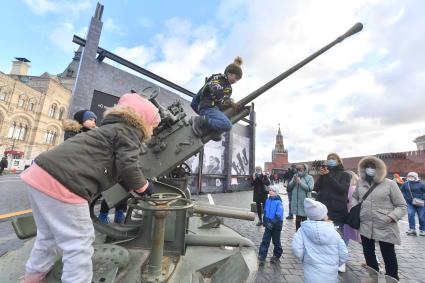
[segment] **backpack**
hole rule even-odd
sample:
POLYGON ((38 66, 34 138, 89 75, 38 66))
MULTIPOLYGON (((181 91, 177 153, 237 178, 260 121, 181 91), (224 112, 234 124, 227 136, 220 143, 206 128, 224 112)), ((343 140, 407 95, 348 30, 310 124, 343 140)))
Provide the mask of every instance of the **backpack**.
POLYGON ((204 89, 207 84, 215 75, 213 75, 209 77, 210 78, 205 77, 205 83, 203 87, 199 90, 197 94, 193 97, 190 105, 194 112, 198 114, 199 114, 199 105, 203 95, 204 89))

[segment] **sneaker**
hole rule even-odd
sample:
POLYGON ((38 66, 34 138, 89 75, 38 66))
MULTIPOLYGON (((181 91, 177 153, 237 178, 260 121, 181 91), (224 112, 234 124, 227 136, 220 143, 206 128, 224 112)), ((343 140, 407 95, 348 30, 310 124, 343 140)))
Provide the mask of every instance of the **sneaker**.
POLYGON ((110 221, 108 217, 108 213, 105 213, 101 212, 98 217, 98 221, 99 220, 101 224, 110 224, 110 221))
POLYGON ((123 223, 125 219, 125 216, 123 210, 116 210, 115 213, 114 222, 117 223, 123 223))
POLYGON ((410 229, 406 232, 407 235, 412 236, 417 236, 416 230, 410 229))
POLYGON ((280 259, 277 257, 273 256, 270 260, 270 262, 274 264, 275 263, 280 263, 280 259))
POLYGON ((260 221, 255 225, 258 226, 262 226, 263 223, 260 221))
POLYGON ((345 263, 343 264, 340 266, 339 265, 338 272, 344 273, 345 271, 346 273, 346 264, 345 263))
POLYGON ((421 230, 419 232, 419 236, 425 236, 425 231, 421 230))

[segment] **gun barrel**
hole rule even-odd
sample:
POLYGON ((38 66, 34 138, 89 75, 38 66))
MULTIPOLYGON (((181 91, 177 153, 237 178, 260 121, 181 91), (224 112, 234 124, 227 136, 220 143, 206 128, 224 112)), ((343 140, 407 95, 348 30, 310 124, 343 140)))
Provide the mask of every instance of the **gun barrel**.
POLYGON ((363 26, 361 23, 357 23, 345 33, 327 45, 305 59, 278 76, 259 88, 250 94, 239 101, 238 100, 238 104, 242 106, 246 105, 252 101, 263 93, 277 84, 281 81, 295 72, 334 46, 350 36, 362 30, 363 26))
POLYGON ((253 212, 235 209, 233 208, 222 206, 203 205, 199 205, 195 204, 193 208, 193 212, 195 213, 209 215, 231 218, 246 220, 254 221, 255 219, 255 215, 253 212))

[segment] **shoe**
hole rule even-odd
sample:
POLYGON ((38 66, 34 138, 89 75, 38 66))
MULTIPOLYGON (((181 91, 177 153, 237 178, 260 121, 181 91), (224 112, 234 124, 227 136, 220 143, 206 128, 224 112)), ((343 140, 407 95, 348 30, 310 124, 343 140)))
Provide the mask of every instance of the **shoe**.
POLYGON ((346 273, 346 264, 345 263, 343 264, 340 266, 339 265, 338 272, 344 273, 345 271, 346 273))
POLYGON ((260 267, 261 265, 262 267, 265 263, 265 258, 261 258, 259 257, 258 259, 260 267))
POLYGON ((108 213, 101 212, 98 217, 98 221, 99 220, 101 224, 110 224, 110 221, 108 217, 108 213))
POLYGON ((117 223, 123 223, 125 219, 125 216, 123 210, 116 210, 115 213, 114 222, 117 223))
POLYGON ((421 230, 419 232, 419 236, 425 236, 425 231, 421 230))
POLYGON ((31 274, 27 273, 22 277, 18 279, 20 279, 20 283, 47 283, 47 279, 46 278, 47 272, 43 273, 35 273, 31 274))
POLYGON ((277 257, 273 256, 270 260, 270 262, 274 264, 275 263, 280 263, 280 259, 277 257))
POLYGON ((288 220, 292 220, 293 218, 292 214, 291 216, 287 216, 286 219, 288 220))
POLYGON ((410 229, 406 232, 407 235, 412 236, 417 236, 416 230, 410 229))
POLYGON ((262 226, 263 223, 260 221, 255 225, 258 226, 262 226))
POLYGON ((205 136, 208 125, 208 121, 206 116, 193 116, 190 122, 192 125, 192 129, 195 134, 197 137, 201 137, 205 136))

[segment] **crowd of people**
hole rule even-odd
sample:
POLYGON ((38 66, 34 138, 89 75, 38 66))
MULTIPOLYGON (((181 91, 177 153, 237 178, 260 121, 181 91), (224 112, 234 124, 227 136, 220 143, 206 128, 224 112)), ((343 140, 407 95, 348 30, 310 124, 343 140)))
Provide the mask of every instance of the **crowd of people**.
MULTIPOLYGON (((346 268, 345 264, 349 256, 347 248, 350 240, 360 243, 364 254, 365 265, 379 272, 380 266, 374 245, 379 244, 385 268, 385 274, 399 281, 397 256, 395 246, 401 244, 398 222, 408 212, 409 229, 406 233, 410 236, 425 236, 425 211, 424 207, 425 193, 425 183, 421 181, 416 172, 409 172, 405 180, 395 173, 393 180, 389 179, 385 163, 379 158, 372 156, 365 157, 359 161, 357 172, 345 170, 341 159, 337 153, 330 153, 325 163, 321 167, 315 181, 309 173, 307 164, 292 165, 284 176, 284 184, 287 190, 289 211, 286 220, 292 220, 295 216, 295 233, 292 245, 293 254, 304 264, 304 282, 338 282, 338 272, 345 272, 346 268), (345 223, 351 208, 360 204, 360 226, 356 229, 345 223), (415 219, 416 215, 419 220, 419 232, 417 233, 415 219), (311 193, 315 193, 314 199, 311 193), (316 276, 320 273, 321 277, 316 276)), ((265 230, 259 251, 260 265, 264 263, 271 238, 275 247, 273 251, 272 263, 277 262, 281 255, 282 244, 274 238, 282 229, 283 213, 275 209, 276 205, 271 209, 270 203, 280 202, 280 206, 283 207, 282 200, 277 196, 275 187, 269 186, 270 181, 266 176, 261 174, 261 167, 257 166, 253 177, 254 193, 260 225, 264 226, 265 230), (269 190, 269 197, 265 198, 266 191, 269 190), (260 202, 258 196, 260 191, 262 197, 260 202), (261 208, 263 208, 263 221, 261 217, 261 208)))

